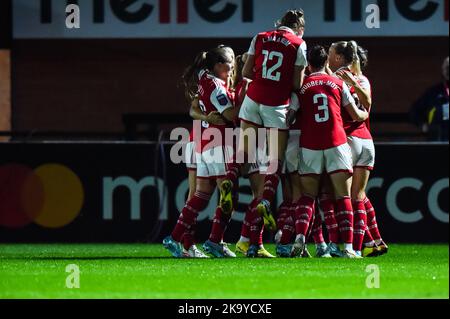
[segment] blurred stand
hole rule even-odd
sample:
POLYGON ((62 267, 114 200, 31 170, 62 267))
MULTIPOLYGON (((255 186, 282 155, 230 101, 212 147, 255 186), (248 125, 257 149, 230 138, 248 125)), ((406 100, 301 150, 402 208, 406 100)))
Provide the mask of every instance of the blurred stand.
POLYGON ((410 112, 411 119, 427 136, 427 140, 432 141, 449 141, 449 56, 444 61, 442 67, 442 78, 441 82, 429 88, 425 92, 412 106, 410 112))

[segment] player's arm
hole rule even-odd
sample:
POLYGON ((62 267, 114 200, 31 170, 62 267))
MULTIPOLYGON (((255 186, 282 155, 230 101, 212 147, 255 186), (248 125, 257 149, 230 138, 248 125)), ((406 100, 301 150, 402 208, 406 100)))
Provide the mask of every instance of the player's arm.
POLYGON ((211 102, 225 122, 234 122, 238 115, 238 109, 234 107, 233 103, 229 97, 225 88, 220 86, 213 91, 210 97, 211 102))
POLYGON ((257 35, 252 40, 248 51, 246 55, 246 60, 244 64, 242 72, 242 76, 251 80, 255 79, 254 78, 255 55, 256 47, 257 35))
POLYGON ((297 94, 293 92, 291 95, 291 96, 288 113, 286 117, 286 121, 288 126, 291 126, 295 121, 297 113, 300 107, 299 102, 299 100, 297 94))
POLYGON ((211 112, 207 115, 201 110, 199 100, 197 96, 192 102, 191 105, 190 111, 190 115, 194 120, 198 120, 207 122, 210 124, 217 125, 221 125, 225 124, 225 122, 222 117, 220 113, 216 111, 212 112, 211 112))
POLYGON ((361 122, 366 120, 369 116, 369 114, 367 110, 358 108, 358 107, 347 86, 344 82, 343 84, 342 97, 342 104, 343 106, 347 111, 353 120, 356 121, 361 122))
POLYGON ((293 89, 294 91, 298 90, 302 87, 304 79, 305 74, 305 70, 308 64, 307 61, 307 51, 306 42, 303 42, 299 47, 297 51, 297 56, 294 68, 293 83, 293 89))
POLYGON ((368 111, 370 111, 372 103, 371 93, 370 91, 370 87, 369 83, 361 85, 355 77, 351 73, 347 71, 341 70, 336 73, 337 76, 346 82, 347 85, 353 86, 360 102, 363 107, 368 111))

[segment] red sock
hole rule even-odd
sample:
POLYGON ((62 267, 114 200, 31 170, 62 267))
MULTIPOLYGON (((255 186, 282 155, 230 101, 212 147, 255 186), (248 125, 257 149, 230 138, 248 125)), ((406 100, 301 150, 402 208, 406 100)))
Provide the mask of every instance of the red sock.
POLYGON ((220 206, 216 208, 216 212, 213 221, 212 229, 210 235, 209 240, 215 243, 219 243, 222 242, 224 234, 231 218, 231 214, 227 214, 223 213, 222 209, 220 206))
POLYGON ((254 209, 259 201, 259 199, 258 198, 254 198, 250 204, 248 206, 246 211, 245 216, 241 229, 241 236, 246 238, 250 238, 250 229, 252 217, 251 210, 254 209))
POLYGON ((263 219, 257 212, 256 207, 251 209, 250 214, 250 244, 253 245, 261 245, 262 243, 262 235, 264 228, 264 223, 263 219))
POLYGON ((187 250, 193 245, 194 245, 195 229, 196 223, 194 223, 191 228, 191 229, 185 232, 182 239, 183 243, 183 247, 187 250))
POLYGON ((334 206, 334 201, 330 199, 321 199, 319 202, 320 207, 324 213, 324 217, 327 230, 328 234, 328 238, 329 242, 337 244, 339 243, 339 231, 338 224, 335 217, 334 206))
POLYGON ((312 197, 306 196, 302 196, 298 202, 297 201, 297 206, 295 212, 295 223, 296 235, 302 235, 306 237, 308 228, 314 209, 314 201, 315 201, 312 197))
POLYGON ((282 167, 282 163, 281 161, 277 161, 275 162, 277 163, 273 162, 268 166, 270 166, 270 170, 276 170, 277 171, 271 174, 267 174, 265 177, 264 185, 263 198, 264 199, 271 203, 273 203, 276 192, 279 184, 282 167))
POLYGON ((356 251, 361 251, 367 222, 367 217, 363 200, 353 200, 352 204, 354 215, 354 228, 353 249, 356 251))
POLYGON ((336 218, 338 222, 340 235, 344 243, 349 244, 353 244, 353 210, 351 200, 348 196, 337 200, 336 203, 336 218))
POLYGON ((206 208, 212 195, 200 192, 196 192, 192 199, 188 200, 188 201, 182 210, 177 223, 172 233, 172 238, 176 241, 181 242, 183 236, 186 232, 191 230, 192 226, 195 224, 198 214, 206 208))
POLYGON ((366 226, 366 230, 365 230, 363 242, 364 246, 366 246, 373 247, 375 243, 373 238, 369 230, 367 224, 366 226))
POLYGON ((234 157, 232 162, 227 164, 227 168, 226 179, 228 179, 233 182, 234 185, 237 184, 241 169, 246 160, 245 152, 238 152, 240 153, 236 153, 234 157))
POLYGON ((325 243, 323 236, 322 223, 323 223, 319 208, 316 204, 314 219, 314 220, 312 224, 311 231, 315 244, 325 243))
POLYGON ((296 204, 292 203, 291 204, 288 210, 288 214, 286 220, 285 218, 284 223, 282 230, 282 235, 280 239, 280 244, 285 245, 290 243, 293 241, 295 233, 295 212, 296 204))
POLYGON ((376 219, 376 214, 374 209, 369 199, 366 197, 364 201, 365 208, 367 213, 367 223, 370 233, 374 240, 382 240, 378 227, 376 219))
POLYGON ((292 203, 289 201, 283 201, 283 203, 279 206, 278 210, 277 223, 277 229, 283 229, 284 224, 285 220, 289 217, 289 209, 292 203))

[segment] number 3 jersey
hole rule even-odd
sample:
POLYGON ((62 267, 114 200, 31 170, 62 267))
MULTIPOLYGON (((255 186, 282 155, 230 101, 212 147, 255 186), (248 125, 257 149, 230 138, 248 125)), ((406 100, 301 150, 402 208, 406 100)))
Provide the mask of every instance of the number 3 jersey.
MULTIPOLYGON (((228 89, 225 82, 211 74, 206 70, 201 70, 199 73, 199 81, 198 86, 200 107, 207 116, 209 113, 217 111, 221 114, 229 108, 235 107, 233 103, 234 96, 228 89)), ((214 125, 206 122, 202 122, 201 143, 197 147, 196 151, 198 152, 218 146, 224 145, 225 141, 225 128, 233 128, 233 124, 219 125, 214 125), (218 136, 213 136, 217 129, 220 134, 220 140, 218 136)))
POLYGON ((301 147, 313 150, 323 150, 335 147, 347 143, 347 137, 345 132, 341 113, 348 110, 342 109, 355 101, 346 84, 341 80, 333 76, 321 72, 319 73, 314 73, 305 78, 302 88, 296 93, 300 107, 297 120, 301 129, 300 144, 301 147))
POLYGON ((289 28, 285 27, 281 27, 276 30, 260 33, 253 38, 248 53, 250 55, 254 55, 255 60, 254 73, 254 78, 249 86, 247 96, 257 103, 269 106, 279 106, 288 104, 293 88, 294 65, 307 67, 306 50, 306 43, 289 28))

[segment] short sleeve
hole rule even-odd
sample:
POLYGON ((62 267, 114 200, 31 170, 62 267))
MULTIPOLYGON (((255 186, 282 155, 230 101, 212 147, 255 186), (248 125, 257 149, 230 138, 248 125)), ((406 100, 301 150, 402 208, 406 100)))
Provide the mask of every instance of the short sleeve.
POLYGON ((255 55, 256 47, 256 45, 257 35, 252 39, 248 52, 246 52, 250 55, 255 55))
POLYGON ((226 109, 233 107, 233 104, 228 95, 228 93, 226 89, 222 86, 217 86, 215 90, 211 93, 210 100, 219 113, 223 113, 226 109))
POLYGON ((342 99, 341 105, 345 107, 353 103, 356 103, 352 95, 351 94, 349 89, 345 82, 344 84, 343 82, 342 99))
POLYGON ((307 59, 307 47, 306 42, 303 42, 299 47, 297 51, 297 56, 295 64, 297 66, 302 66, 306 68, 307 64, 308 66, 307 59))

